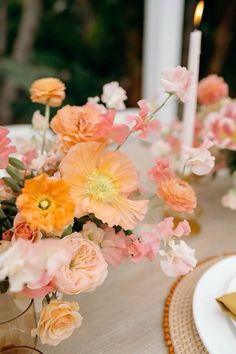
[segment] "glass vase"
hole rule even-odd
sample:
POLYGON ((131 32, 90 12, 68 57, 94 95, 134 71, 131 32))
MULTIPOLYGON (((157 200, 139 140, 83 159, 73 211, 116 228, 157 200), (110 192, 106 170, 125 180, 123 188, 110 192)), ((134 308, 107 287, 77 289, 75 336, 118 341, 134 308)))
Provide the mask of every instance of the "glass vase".
MULTIPOLYGON (((8 293, 0 295, 0 352, 7 349, 13 349, 18 346, 27 346, 33 349, 36 347, 36 338, 31 336, 31 330, 36 327, 36 317, 34 305, 34 301, 20 294, 14 294, 8 293)), ((20 354, 25 352, 19 351, 20 354)), ((18 351, 14 351, 16 352, 11 353, 18 353, 18 351)))

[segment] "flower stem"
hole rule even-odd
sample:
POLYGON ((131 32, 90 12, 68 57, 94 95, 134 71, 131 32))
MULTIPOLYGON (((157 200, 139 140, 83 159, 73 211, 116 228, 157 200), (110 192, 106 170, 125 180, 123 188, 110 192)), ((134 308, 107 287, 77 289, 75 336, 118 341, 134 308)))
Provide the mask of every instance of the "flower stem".
MULTIPOLYGON (((164 106, 167 102, 172 96, 175 93, 171 93, 169 92, 167 97, 165 99, 160 106, 159 106, 152 112, 148 114, 146 119, 149 121, 153 119, 155 114, 164 107, 164 106)), ((115 150, 116 151, 118 151, 124 144, 128 139, 133 132, 131 131, 123 143, 118 145, 115 150)))
POLYGON ((46 120, 45 129, 43 135, 42 145, 41 150, 41 154, 43 154, 45 148, 46 140, 46 135, 49 123, 50 115, 50 105, 48 104, 46 104, 45 109, 45 122, 46 120))
POLYGON ((173 95, 173 93, 168 92, 168 95, 162 103, 162 104, 157 107, 154 111, 150 113, 150 116, 149 120, 152 120, 155 114, 164 107, 167 102, 173 95))

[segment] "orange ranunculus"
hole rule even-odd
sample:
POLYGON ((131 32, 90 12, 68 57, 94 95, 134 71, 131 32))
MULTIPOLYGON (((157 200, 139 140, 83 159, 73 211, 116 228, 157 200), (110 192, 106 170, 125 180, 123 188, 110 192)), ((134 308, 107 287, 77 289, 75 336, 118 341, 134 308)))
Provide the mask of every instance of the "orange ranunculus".
POLYGON ((168 207, 172 209, 177 211, 181 211, 190 213, 193 212, 193 209, 196 208, 197 201, 195 192, 191 185, 185 181, 177 178, 168 178, 160 181, 157 188, 157 195, 164 200, 168 207))
POLYGON ((96 217, 106 223, 111 227, 114 225, 119 225, 126 229, 133 229, 142 218, 146 215, 148 200, 132 200, 128 197, 132 192, 136 191, 138 186, 138 175, 132 163, 124 153, 117 151, 110 151, 105 148, 104 144, 95 142, 77 144, 71 148, 62 161, 60 168, 63 178, 71 185, 71 193, 78 206, 77 215, 79 216, 94 213, 96 217))
POLYGON ((75 204, 70 195, 70 189, 68 184, 64 180, 58 179, 54 179, 47 177, 44 173, 32 179, 26 180, 25 185, 22 191, 22 194, 18 196, 16 204, 21 214, 32 227, 49 233, 52 232, 58 235, 60 235, 64 229, 72 223, 75 212, 75 204))
POLYGON ((65 87, 64 83, 60 80, 56 78, 43 78, 33 82, 30 89, 31 97, 32 102, 39 103, 46 105, 47 104, 52 107, 56 107, 60 106, 65 97, 65 87))
POLYGON ((14 232, 11 241, 14 242, 19 239, 23 239, 28 240, 32 242, 34 242, 42 238, 42 234, 39 230, 38 228, 32 227, 32 225, 27 222, 26 221, 19 212, 15 217, 14 222, 14 232))
POLYGON ((99 117, 102 113, 101 108, 95 104, 88 103, 83 106, 73 106, 67 105, 60 109, 54 117, 51 122, 51 127, 54 132, 59 135, 64 150, 67 151, 74 145, 81 142, 96 141, 104 141, 104 138, 96 136, 95 126, 99 121, 99 117))

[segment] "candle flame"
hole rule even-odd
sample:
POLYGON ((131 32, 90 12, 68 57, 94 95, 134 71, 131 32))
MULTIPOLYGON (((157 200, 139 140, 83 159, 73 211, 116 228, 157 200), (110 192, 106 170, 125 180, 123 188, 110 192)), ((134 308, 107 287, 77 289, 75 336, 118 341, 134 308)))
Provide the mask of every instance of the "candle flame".
POLYGON ((204 8, 204 1, 199 1, 196 7, 194 15, 194 19, 193 22, 195 27, 199 26, 201 22, 203 12, 204 8))

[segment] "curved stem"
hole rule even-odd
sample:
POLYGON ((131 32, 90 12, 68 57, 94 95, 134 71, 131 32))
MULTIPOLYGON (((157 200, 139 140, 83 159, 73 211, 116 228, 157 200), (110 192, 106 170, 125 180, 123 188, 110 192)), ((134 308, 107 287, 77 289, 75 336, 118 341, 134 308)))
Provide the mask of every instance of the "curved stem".
POLYGON ((46 104, 45 109, 45 127, 46 127, 44 131, 43 136, 41 151, 41 154, 43 154, 45 148, 46 140, 46 135, 49 123, 50 115, 50 105, 48 104, 46 104))

